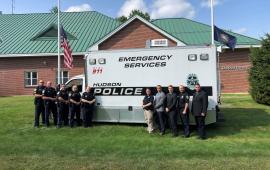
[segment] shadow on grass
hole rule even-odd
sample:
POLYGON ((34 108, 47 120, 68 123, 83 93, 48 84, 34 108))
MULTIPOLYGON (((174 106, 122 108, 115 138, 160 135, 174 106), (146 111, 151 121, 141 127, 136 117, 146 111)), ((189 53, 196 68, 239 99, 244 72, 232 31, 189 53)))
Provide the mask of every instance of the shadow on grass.
POLYGON ((250 128, 259 127, 265 127, 270 126, 269 121, 270 123, 270 115, 265 109, 245 108, 223 108, 222 111, 224 113, 225 119, 227 121, 213 124, 207 126, 207 134, 209 138, 212 138, 216 136, 227 136, 234 135, 241 132, 243 130, 252 129, 250 128))
MULTIPOLYGON (((253 108, 222 108, 222 112, 224 113, 225 121, 226 122, 220 122, 208 125, 207 124, 206 130, 208 139, 209 138, 214 138, 220 136, 231 136, 236 134, 241 133, 242 130, 247 130, 256 127, 266 127, 270 128, 270 114, 269 112, 268 114, 266 109, 253 108)), ((146 123, 118 123, 112 122, 114 123, 106 122, 93 122, 94 126, 96 127, 100 127, 108 125, 111 126, 116 126, 125 128, 126 126, 131 127, 146 127, 146 123)), ((195 125, 194 125, 190 127, 192 133, 192 137, 197 135, 197 130, 195 125)), ((183 129, 182 124, 178 126, 179 131, 179 135, 182 135, 183 131, 183 129)), ((166 132, 167 133, 171 133, 171 131, 167 125, 166 132)), ((146 130, 145 133, 147 133, 146 130)))
MULTIPOLYGON (((218 122, 213 124, 207 125, 206 131, 207 133, 207 137, 209 138, 213 138, 217 136, 229 136, 234 135, 238 133, 241 133, 242 130, 245 130, 250 129, 256 127, 268 127, 270 126, 269 121, 270 123, 270 114, 265 111, 267 110, 263 109, 251 108, 222 108, 222 112, 223 112, 225 117, 225 121, 223 122, 218 122)), ((146 127, 145 123, 108 123, 95 122, 94 124, 95 126, 114 125, 122 126, 141 127, 146 127)), ((195 136, 197 130, 195 125, 194 125, 190 127, 191 131, 195 136)), ((183 131, 183 129, 182 125, 178 126, 180 136, 181 135, 183 131)), ((166 132, 170 133, 170 130, 168 126, 166 132)))

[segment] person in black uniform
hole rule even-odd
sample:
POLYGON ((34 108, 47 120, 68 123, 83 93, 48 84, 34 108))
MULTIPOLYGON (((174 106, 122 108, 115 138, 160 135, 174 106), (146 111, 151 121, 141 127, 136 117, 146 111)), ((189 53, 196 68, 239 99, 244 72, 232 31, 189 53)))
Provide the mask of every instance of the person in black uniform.
POLYGON ((198 129, 199 137, 201 139, 206 139, 205 126, 205 119, 207 112, 208 103, 208 99, 207 94, 203 91, 201 89, 200 84, 196 84, 195 87, 195 93, 193 94, 192 107, 192 112, 195 117, 196 124, 198 129))
POLYGON ((39 127, 39 119, 41 113, 42 123, 43 124, 45 124, 45 115, 44 102, 42 98, 42 93, 45 87, 44 85, 44 81, 40 79, 39 84, 34 90, 33 94, 35 97, 34 101, 35 107, 35 116, 34 127, 39 127))
POLYGON ((168 88, 169 93, 167 93, 166 98, 166 107, 165 109, 169 117, 171 129, 172 129, 173 137, 174 137, 178 136, 177 127, 177 110, 176 112, 177 104, 177 96, 173 91, 173 86, 171 85, 169 85, 168 88))
POLYGON ((53 115, 54 123, 54 125, 57 125, 57 111, 55 101, 56 103, 56 92, 55 88, 51 87, 52 84, 49 80, 46 85, 47 85, 43 91, 43 93, 42 93, 45 106, 45 126, 49 127, 49 121, 50 113, 54 114, 53 115))
POLYGON ((78 87, 75 85, 73 85, 72 88, 72 90, 70 94, 69 95, 69 101, 70 105, 69 103, 70 120, 70 127, 73 127, 74 125, 74 116, 76 115, 77 126, 80 126, 81 125, 80 112, 81 96, 81 95, 78 90, 78 87))
POLYGON ((60 88, 58 92, 57 93, 57 110, 58 112, 57 119, 58 117, 57 122, 57 126, 59 129, 62 125, 64 120, 64 125, 67 125, 68 123, 68 93, 66 91, 64 84, 63 84, 58 88, 60 88))
POLYGON ((95 96, 93 92, 91 92, 91 87, 89 86, 87 86, 86 90, 82 95, 82 100, 81 98, 82 106, 82 110, 84 121, 84 127, 91 127, 92 125, 92 121, 94 106, 95 100, 96 102, 95 96))
POLYGON ((178 107, 184 131, 184 137, 188 137, 190 136, 189 125, 189 96, 187 92, 185 90, 185 86, 181 85, 179 87, 178 103, 178 107))

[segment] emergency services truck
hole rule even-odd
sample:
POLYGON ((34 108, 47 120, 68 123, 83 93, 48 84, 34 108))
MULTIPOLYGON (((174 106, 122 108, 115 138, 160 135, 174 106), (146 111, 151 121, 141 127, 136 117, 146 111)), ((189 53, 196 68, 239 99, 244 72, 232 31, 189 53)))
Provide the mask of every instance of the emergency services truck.
MULTIPOLYGON (((66 84, 68 88, 74 84, 79 85, 79 89, 83 91, 88 84, 92 87, 96 96, 96 105, 94 117, 94 121, 103 122, 141 123, 145 122, 142 106, 142 102, 146 88, 151 88, 153 94, 156 94, 155 85, 161 85, 166 93, 168 85, 173 85, 175 93, 179 92, 178 88, 180 84, 185 85, 186 89, 190 96, 190 104, 191 102, 195 84, 199 82, 202 88, 207 94, 209 102, 206 120, 207 124, 213 123, 217 121, 217 116, 219 93, 219 81, 216 47, 210 46, 189 46, 187 47, 171 47, 138 49, 95 51, 90 51, 85 57, 85 74, 71 78, 66 84)), ((190 116, 191 124, 194 124, 194 118, 190 116)))

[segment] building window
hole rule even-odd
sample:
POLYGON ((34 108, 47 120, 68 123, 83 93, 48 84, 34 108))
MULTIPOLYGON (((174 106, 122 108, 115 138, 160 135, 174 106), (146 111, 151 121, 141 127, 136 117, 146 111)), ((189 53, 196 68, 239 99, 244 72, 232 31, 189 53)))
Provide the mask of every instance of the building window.
POLYGON ((25 82, 25 86, 36 86, 38 81, 37 82, 38 76, 37 72, 33 71, 31 71, 27 72, 29 71, 25 72, 25 80, 24 78, 25 82))
MULTIPOLYGON (((61 71, 60 78, 60 82, 61 84, 65 84, 69 79, 69 72, 67 71, 61 71)), ((57 75, 58 75, 56 71, 56 84, 58 84, 58 80, 57 75)))
POLYGON ((63 84, 67 82, 69 79, 69 72, 67 71, 62 71, 61 76, 61 81, 63 84))

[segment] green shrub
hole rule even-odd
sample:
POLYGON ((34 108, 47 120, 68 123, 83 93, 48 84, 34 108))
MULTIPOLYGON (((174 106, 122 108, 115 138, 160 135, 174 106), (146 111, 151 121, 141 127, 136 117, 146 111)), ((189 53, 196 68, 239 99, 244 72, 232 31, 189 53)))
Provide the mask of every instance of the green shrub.
POLYGON ((252 48, 251 50, 251 54, 250 58, 252 63, 252 67, 250 69, 249 75, 250 89, 250 93, 253 99, 257 102, 263 104, 270 105, 270 34, 266 34, 266 38, 263 39, 261 48, 252 48))

